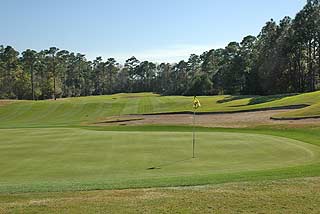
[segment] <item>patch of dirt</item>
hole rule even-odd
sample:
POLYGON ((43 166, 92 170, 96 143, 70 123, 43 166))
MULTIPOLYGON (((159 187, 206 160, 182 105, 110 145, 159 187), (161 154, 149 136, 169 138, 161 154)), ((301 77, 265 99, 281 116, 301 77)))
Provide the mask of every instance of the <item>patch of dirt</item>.
POLYGON ((0 106, 3 106, 9 104, 13 102, 12 100, 0 100, 0 106))
MULTIPOLYGON (((275 120, 269 119, 276 114, 292 111, 294 109, 288 109, 286 110, 276 110, 260 111, 248 112, 234 113, 212 114, 200 114, 196 116, 196 125, 199 126, 211 127, 234 128, 239 128, 250 127, 260 125, 276 125, 287 124, 295 126, 300 125, 311 125, 320 124, 320 118, 316 119, 294 120, 275 120)), ((101 121, 98 125, 149 125, 155 124, 162 125, 192 125, 193 119, 193 114, 162 114, 160 115, 131 115, 108 118, 105 118, 105 122, 101 121), (139 120, 135 119, 139 116, 139 120)))

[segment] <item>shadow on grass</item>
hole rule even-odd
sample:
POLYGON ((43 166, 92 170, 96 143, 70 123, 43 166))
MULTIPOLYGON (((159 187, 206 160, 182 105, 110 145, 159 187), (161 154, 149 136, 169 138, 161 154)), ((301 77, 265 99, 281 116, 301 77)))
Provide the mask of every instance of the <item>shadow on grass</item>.
POLYGON ((217 103, 218 103, 220 104, 229 102, 242 99, 250 98, 253 96, 240 95, 236 95, 238 96, 228 96, 223 99, 217 101, 217 103))
POLYGON ((125 119, 119 118, 115 118, 117 119, 113 119, 99 122, 93 123, 96 124, 112 124, 116 123, 114 124, 125 122, 137 121, 144 120, 144 118, 129 118, 127 119, 123 118, 125 119))
MULTIPOLYGON (((248 104, 238 105, 230 106, 233 107, 240 107, 253 105, 266 103, 278 100, 289 97, 299 95, 297 94, 280 94, 282 95, 277 95, 263 96, 259 96, 251 97, 248 104)), ((231 102, 230 101, 244 98, 248 98, 251 96, 244 97, 246 96, 239 96, 241 97, 236 97, 229 101, 227 102, 231 102)))
POLYGON ((251 99, 248 105, 252 105, 264 103, 270 102, 281 99, 297 95, 298 94, 283 94, 281 95, 277 95, 265 96, 261 96, 255 97, 251 99))
POLYGON ((164 164, 157 166, 153 166, 146 169, 148 170, 159 170, 165 167, 174 165, 178 163, 181 163, 189 161, 195 158, 186 158, 188 159, 184 159, 176 161, 175 161, 165 164, 164 164))

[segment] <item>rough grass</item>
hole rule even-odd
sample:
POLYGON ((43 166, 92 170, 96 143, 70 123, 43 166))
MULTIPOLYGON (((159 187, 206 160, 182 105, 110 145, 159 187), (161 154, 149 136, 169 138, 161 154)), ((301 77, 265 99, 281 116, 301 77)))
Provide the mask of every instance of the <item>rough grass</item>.
MULTIPOLYGON (((62 99, 55 101, 24 101, 14 102, 9 105, 0 106, 0 127, 6 128, 13 127, 33 127, 56 126, 71 126, 92 123, 109 116, 116 116, 130 114, 142 114, 192 111, 192 97, 172 96, 161 96, 150 93, 139 93, 135 94, 119 94, 107 96, 99 96, 62 99)), ((320 92, 314 92, 300 95, 286 95, 278 96, 256 97, 241 96, 237 97, 233 96, 221 96, 199 97, 202 104, 201 112, 228 112, 243 111, 303 105, 312 105, 320 102, 320 92)), ((320 115, 319 111, 316 111, 317 107, 309 107, 300 111, 306 111, 302 114, 299 110, 296 114, 297 116, 320 115)), ((289 116, 295 116, 294 112, 289 116)))
POLYGON ((23 213, 27 214, 44 213, 86 213, 180 213, 206 213, 229 214, 239 213, 252 214, 260 213, 263 214, 289 214, 293 213, 298 214, 316 214, 320 213, 320 177, 315 178, 293 179, 288 180, 260 182, 248 182, 224 184, 198 187, 178 188, 137 189, 135 190, 118 190, 75 192, 51 193, 44 193, 6 194, 0 194, 0 213, 23 213))

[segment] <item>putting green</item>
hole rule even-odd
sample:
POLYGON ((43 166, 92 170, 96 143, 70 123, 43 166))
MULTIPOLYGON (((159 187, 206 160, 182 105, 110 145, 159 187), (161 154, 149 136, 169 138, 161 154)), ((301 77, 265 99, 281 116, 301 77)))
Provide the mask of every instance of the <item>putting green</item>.
POLYGON ((168 182, 170 187, 170 179, 176 179, 174 184, 179 184, 179 179, 191 179, 195 177, 217 174, 240 173, 250 171, 258 171, 302 165, 319 161, 320 155, 319 147, 291 139, 266 135, 238 133, 210 132, 197 132, 196 158, 192 160, 192 146, 191 141, 192 133, 186 132, 149 132, 99 131, 76 128, 35 128, 31 129, 0 129, 0 191, 36 191, 44 187, 54 190, 77 189, 108 188, 144 186, 157 186, 157 184, 168 182))

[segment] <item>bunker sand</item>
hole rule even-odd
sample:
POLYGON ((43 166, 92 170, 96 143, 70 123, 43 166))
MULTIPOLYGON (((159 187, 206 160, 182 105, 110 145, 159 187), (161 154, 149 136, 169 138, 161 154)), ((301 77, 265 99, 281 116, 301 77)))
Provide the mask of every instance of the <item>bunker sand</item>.
MULTIPOLYGON (((260 125, 276 125, 287 124, 295 126, 304 125, 315 125, 320 124, 320 119, 289 120, 275 120, 269 119, 274 115, 294 110, 274 110, 260 111, 246 112, 236 113, 206 114, 198 114, 196 118, 196 124, 199 126, 211 127, 234 128, 242 128, 255 126, 260 125)), ((192 124, 192 114, 162 114, 156 115, 131 115, 115 116, 106 118, 94 124, 97 125, 151 125, 155 124, 160 125, 188 125, 192 124)))

